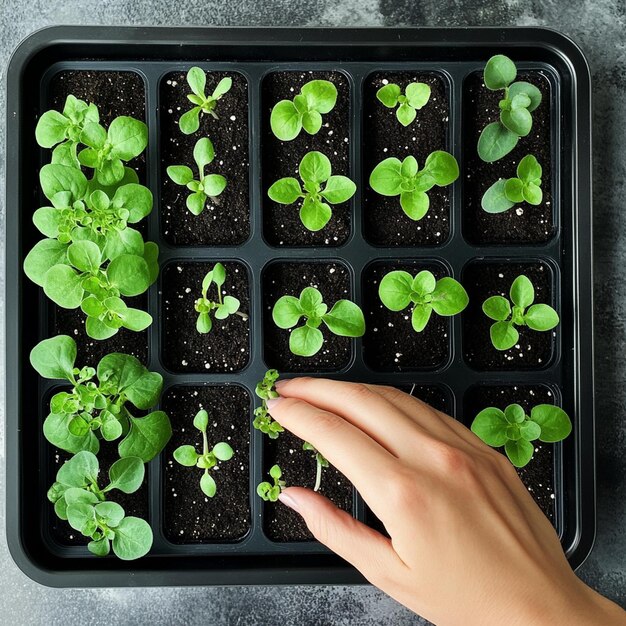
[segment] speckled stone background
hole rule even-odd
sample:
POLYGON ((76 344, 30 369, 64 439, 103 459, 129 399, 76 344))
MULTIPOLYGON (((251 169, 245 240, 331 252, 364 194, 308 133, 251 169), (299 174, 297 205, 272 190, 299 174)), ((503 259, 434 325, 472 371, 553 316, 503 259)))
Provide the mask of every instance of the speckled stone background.
MULTIPOLYGON (((477 0, 239 0, 186 0, 182 2, 163 0, 0 0, 0 64, 3 75, 10 52, 28 33, 47 25, 88 23, 113 25, 366 26, 545 26, 558 28, 581 44, 590 62, 594 84, 594 144, 596 375, 598 456, 598 535, 595 550, 579 571, 581 578, 626 607, 626 431, 624 413, 626 406, 626 362, 622 357, 626 343, 626 294, 620 287, 626 260, 626 124, 626 5, 623 0, 493 0, 487 3, 477 0)), ((0 623, 61 625, 88 624, 215 624, 272 626, 276 624, 347 625, 401 625, 425 623, 375 589, 364 587, 229 588, 58 590, 44 588, 28 580, 9 558, 4 533, 4 418, 0 432, 1 445, 0 496, 3 502, 0 543, 0 623)), ((0 158, 4 170, 5 87, 3 82, 0 98, 2 112, 0 158)), ((4 232, 4 177, 0 181, 1 226, 4 232)), ((4 261, 1 276, 4 290, 4 261)))

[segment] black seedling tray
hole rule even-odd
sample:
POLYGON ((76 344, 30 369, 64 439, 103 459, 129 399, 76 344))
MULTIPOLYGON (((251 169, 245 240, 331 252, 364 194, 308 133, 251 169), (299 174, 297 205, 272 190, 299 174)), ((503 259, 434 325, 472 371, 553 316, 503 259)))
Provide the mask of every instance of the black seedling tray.
MULTIPOLYGON (((147 238, 160 244, 161 279, 148 293, 148 309, 155 320, 146 337, 147 366, 165 376, 164 396, 172 386, 239 385, 249 396, 252 409, 254 387, 269 365, 263 325, 269 311, 263 290, 267 269, 273 263, 332 263, 345 268, 351 298, 360 305, 372 297, 371 274, 380 262, 397 266, 427 266, 459 278, 480 276, 476 263, 529 264, 545 274, 545 297, 558 309, 562 322, 548 344, 549 358, 528 368, 513 354, 506 369, 475 369, 469 362, 463 335, 478 332, 466 313, 442 324, 447 345, 432 365, 402 368, 391 362, 375 370, 376 358, 367 358, 363 340, 349 341, 343 367, 312 373, 400 386, 437 403, 468 425, 478 410, 500 398, 527 402, 536 397, 561 404, 573 419, 574 433, 563 443, 542 451, 525 471, 546 472, 548 508, 570 562, 575 568, 587 557, 593 543, 595 522, 591 235, 590 78, 585 58, 575 44, 555 31, 533 28, 505 29, 249 29, 56 27, 33 34, 13 54, 8 74, 7 243, 7 525, 10 550, 21 569, 38 582, 54 586, 113 586, 205 584, 352 583, 364 581, 356 571, 314 541, 272 542, 263 527, 271 510, 255 495, 255 485, 264 480, 273 454, 264 437, 248 423, 240 446, 250 449, 247 502, 250 508, 250 531, 240 540, 174 543, 163 528, 166 453, 149 464, 144 504, 156 538, 150 555, 130 564, 111 557, 96 559, 82 546, 65 544, 50 530, 56 519, 44 494, 54 478, 54 452, 40 431, 53 383, 40 379, 29 365, 28 352, 40 340, 55 333, 53 306, 20 270, 25 255, 39 237, 30 219, 38 205, 38 169, 49 155, 37 147, 33 134, 38 116, 50 106, 50 85, 57 73, 70 70, 134 72, 145 86, 145 113, 150 135, 144 179, 155 196, 155 208, 147 220, 147 238), (250 235, 237 246, 173 246, 163 234, 160 85, 170 72, 184 72, 194 64, 211 71, 237 72, 247 80, 248 106, 250 235), (342 72, 349 90, 348 173, 358 187, 346 213, 351 233, 341 246, 285 247, 270 245, 264 234, 264 211, 269 210, 262 168, 268 157, 267 115, 271 104, 263 96, 263 81, 274 71, 342 72), (383 246, 364 234, 368 175, 362 148, 373 140, 363 107, 369 77, 378 72, 405 72, 438 77, 448 103, 441 148, 454 154, 462 168, 460 178, 440 197, 447 232, 420 243, 383 246), (492 54, 507 53, 523 72, 542 77, 550 87, 544 97, 550 153, 544 185, 554 208, 545 240, 538 243, 484 242, 466 225, 475 204, 465 182, 476 151, 468 86, 492 54), (240 262, 248 272, 250 327, 249 364, 237 372, 174 373, 165 367, 161 351, 164 267, 187 261, 202 262, 207 268, 217 261, 240 262)), ((375 524, 358 493, 352 497, 354 516, 375 524)), ((187 427, 197 407, 189 408, 187 427)))

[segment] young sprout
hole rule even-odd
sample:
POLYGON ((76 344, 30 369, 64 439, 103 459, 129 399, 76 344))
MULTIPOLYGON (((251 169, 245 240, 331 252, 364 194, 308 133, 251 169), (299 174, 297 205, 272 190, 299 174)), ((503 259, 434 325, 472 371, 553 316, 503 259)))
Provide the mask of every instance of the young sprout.
POLYGON ((265 374, 263 380, 256 385, 255 393, 262 400, 261 405, 254 410, 254 414, 253 427, 268 435, 272 439, 277 439, 280 433, 285 432, 280 424, 273 419, 269 412, 267 404, 267 400, 280 397, 276 389, 275 384, 279 377, 278 371, 274 369, 270 369, 265 374))
POLYGON ((196 323, 196 328, 199 333, 204 334, 211 332, 213 324, 210 313, 214 311, 214 317, 219 320, 223 320, 227 318, 231 315, 237 315, 245 321, 248 319, 248 315, 239 311, 240 301, 236 298, 230 295, 222 296, 222 288, 226 279, 226 269, 219 261, 205 276, 202 283, 202 297, 196 300, 194 305, 195 311, 199 313, 196 323), (217 301, 213 301, 208 298, 208 291, 212 284, 216 285, 217 301))
POLYGON ((186 96, 188 100, 195 105, 192 109, 186 112, 180 117, 179 126, 181 132, 187 135, 194 133, 199 129, 200 119, 200 114, 207 114, 216 119, 220 119, 215 111, 218 101, 232 88, 232 80, 229 76, 221 79, 211 94, 207 96, 205 93, 206 83, 206 74, 200 67, 192 67, 187 74, 187 82, 193 93, 186 96))
POLYGON ((365 323, 364 316, 360 308, 351 301, 344 299, 338 300, 328 312, 328 307, 323 301, 323 296, 315 287, 305 287, 298 298, 290 295, 282 296, 274 305, 272 315, 274 323, 281 329, 290 329, 297 325, 301 319, 305 318, 304 325, 294 329, 290 334, 289 341, 289 346, 292 353, 299 356, 309 357, 314 355, 321 349, 324 339, 319 327, 323 322, 333 334, 340 336, 349 337, 361 337, 365 331, 365 323))
POLYGON ((303 189, 298 179, 291 177, 282 178, 272 184, 268 191, 268 196, 275 202, 287 205, 292 204, 299 199, 303 199, 300 209, 300 218, 303 225, 309 230, 315 232, 325 227, 332 215, 331 205, 339 204, 347 201, 353 196, 356 190, 356 184, 346 176, 338 175, 333 175, 330 160, 323 154, 315 150, 306 154, 302 159, 299 166, 299 175, 303 182, 303 189))
POLYGON ((337 90, 334 84, 325 80, 313 80, 305 84, 301 89, 300 93, 291 100, 282 100, 276 104, 272 110, 270 118, 270 125, 273 133, 279 140, 288 141, 295 139, 303 128, 309 135, 315 135, 320 129, 322 125, 322 114, 328 113, 334 108, 337 98, 337 90))
POLYGON ((217 174, 205 174, 203 169, 215 159, 215 148, 209 138, 200 138, 194 146, 193 157, 199 171, 199 180, 195 179, 192 170, 186 165, 168 166, 166 171, 169 177, 175 184, 187 187, 192 193, 186 197, 186 205, 190 212, 196 215, 201 214, 205 207, 207 200, 213 200, 223 192, 227 185, 227 181, 224 176, 217 174))
POLYGON ((396 84, 390 83, 380 88, 376 94, 377 99, 386 107, 393 109, 397 106, 396 115, 399 122, 404 126, 408 126, 415 120, 418 110, 425 106, 429 100, 431 94, 431 90, 430 86, 424 83, 414 82, 407 85, 403 94, 400 86, 396 84))
POLYGON ((426 158, 423 169, 419 170, 417 160, 412 156, 408 156, 402 161, 394 157, 387 158, 377 165, 370 175, 369 184, 374 191, 384 196, 400 196, 400 205, 407 216, 413 220, 420 220, 425 216, 428 210, 430 201, 426 192, 435 186, 444 187, 455 181, 459 175, 459 169, 456 159, 450 154, 444 151, 435 151, 426 158))
POLYGON ((471 430, 485 443, 495 448, 504 446, 506 454, 514 466, 523 467, 531 460, 534 450, 534 446, 531 442, 538 439, 543 442, 552 443, 563 440, 571 433, 572 425, 569 416, 561 408, 547 404, 536 405, 532 409, 529 417, 519 404, 511 404, 503 411, 494 407, 490 407, 483 410, 477 415, 471 426, 471 430))
POLYGON ((286 485, 285 481, 281 480, 282 474, 282 469, 277 465, 275 465, 270 468, 269 475, 273 480, 273 484, 269 482, 262 482, 257 487, 257 494, 265 501, 277 502, 277 501, 282 490, 286 485))
POLYGON ((489 213, 501 213, 507 211, 517 203, 525 201, 532 205, 540 205, 543 196, 541 186, 542 167, 534 156, 528 154, 519 163, 517 169, 517 177, 506 179, 501 179, 494 183, 484 194, 481 203, 483 210, 489 213))
POLYGON ((479 138, 478 145, 478 154, 483 161, 493 162, 498 160, 513 150, 521 137, 527 136, 530 132, 532 127, 532 112, 538 107, 542 99, 542 95, 538 88, 528 82, 520 81, 514 82, 517 75, 517 69, 514 63, 507 57, 503 55, 496 55, 489 59, 484 69, 484 83, 487 89, 494 91, 504 90, 503 98, 499 101, 500 117, 499 121, 491 123, 484 128, 479 138))
POLYGON ((127 494, 135 493, 144 481, 145 469, 142 460, 136 457, 119 458, 109 469, 109 484, 103 488, 98 485, 99 465, 97 457, 89 451, 81 451, 62 465, 57 472, 56 480, 47 493, 48 500, 53 503, 56 516, 63 520, 67 520, 72 528, 91 540, 87 546, 89 551, 97 556, 107 556, 112 546, 114 554, 122 560, 132 560, 142 557, 149 551, 153 541, 153 535, 149 524, 143 519, 125 515, 124 509, 118 504, 107 500, 109 492, 115 489, 127 494))
POLYGON ((515 326, 527 326, 534 331, 547 331, 556 327, 560 321, 557 313, 551 306, 544 304, 533 304, 535 296, 532 282, 525 275, 520 275, 513 282, 510 289, 510 303, 507 298, 500 296, 493 296, 484 301, 482 306, 483 312, 491 319, 496 321, 490 328, 491 343, 498 350, 507 350, 514 346, 519 340, 519 334, 515 326))
POLYGON ((196 415, 193 422, 194 427, 201 432, 203 443, 202 453, 199 455, 193 445, 183 445, 177 448, 173 454, 175 460, 181 465, 187 467, 197 467, 204 470, 203 474, 200 480, 200 487, 202 491, 207 497, 211 498, 215 495, 217 488, 216 483, 209 471, 217 466, 218 461, 227 461, 231 459, 234 453, 232 448, 227 442, 220 442, 215 444, 210 450, 207 437, 208 419, 208 414, 206 410, 200 410, 196 415))
POLYGON ((319 491, 321 484, 322 472, 323 468, 329 467, 329 463, 321 453, 319 453, 313 445, 305 441, 302 448, 305 451, 309 451, 313 452, 314 457, 316 461, 316 478, 314 486, 314 491, 319 491))
POLYGON ((451 277, 446 277, 436 280, 431 271, 423 270, 414 277, 406 271, 392 271, 385 275, 379 284, 379 296, 385 307, 392 311, 401 311, 412 305, 412 328, 417 332, 423 331, 427 324, 433 311, 437 314, 443 316, 453 316, 464 310, 469 302, 468 294, 461 284, 451 277))

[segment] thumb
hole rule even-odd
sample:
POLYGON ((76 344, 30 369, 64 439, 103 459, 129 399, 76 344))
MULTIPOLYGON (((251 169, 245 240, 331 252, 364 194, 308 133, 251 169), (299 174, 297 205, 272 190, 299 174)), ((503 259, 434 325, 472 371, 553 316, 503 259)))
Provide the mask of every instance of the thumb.
POLYGON ((301 515, 310 531, 316 539, 355 567, 374 585, 384 587, 392 579, 397 579, 400 571, 406 567, 394 550, 389 539, 355 519, 350 514, 334 505, 330 500, 320 494, 301 487, 290 487, 283 490, 279 497, 281 502, 301 515))

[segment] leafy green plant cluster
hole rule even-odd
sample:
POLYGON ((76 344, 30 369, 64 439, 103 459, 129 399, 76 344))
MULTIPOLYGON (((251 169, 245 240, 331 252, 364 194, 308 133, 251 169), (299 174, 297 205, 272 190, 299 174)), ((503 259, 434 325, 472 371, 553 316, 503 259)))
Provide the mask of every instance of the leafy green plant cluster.
POLYGON ((121 438, 117 448, 121 457, 137 457, 147 463, 162 450, 171 436, 171 426, 167 415, 162 411, 153 411, 142 417, 136 417, 131 414, 129 404, 142 411, 149 410, 157 404, 161 393, 163 380, 160 374, 147 370, 134 356, 117 353, 109 354, 102 358, 95 369, 91 367, 75 367, 77 348, 74 339, 64 334, 42 341, 35 346, 30 354, 30 363, 42 378, 68 381, 70 390, 57 392, 50 400, 50 413, 45 420, 43 428, 46 439, 55 446, 70 453, 85 451, 96 454, 100 448, 100 440, 115 441, 121 438))
POLYGON ((99 124, 98 108, 68 95, 63 113, 48 111, 41 116, 36 129, 37 141, 44 147, 55 147, 51 162, 40 170, 40 185, 50 205, 35 210, 33 223, 44 236, 30 251, 24 260, 24 271, 31 280, 43 288, 47 296, 62 308, 75 309, 80 307, 86 316, 86 331, 91 338, 102 340, 113 336, 122 327, 135 331, 142 331, 152 323, 149 313, 127 306, 122 298, 141 295, 155 282, 158 275, 158 247, 152 242, 145 243, 140 232, 128 225, 138 223, 152 211, 153 198, 150 190, 139 184, 136 172, 123 164, 142 153, 147 144, 147 128, 144 123, 129 117, 119 117, 113 120, 107 130, 99 124), (80 166, 94 170, 89 180, 80 166), (87 146, 78 152, 79 145, 87 146))
POLYGON ((231 315, 238 315, 247 321, 248 315, 239 311, 240 301, 233 296, 228 295, 222 296, 222 287, 226 280, 226 270, 223 264, 218 262, 205 276, 202 283, 202 297, 196 300, 194 306, 199 315, 196 322, 196 328, 199 333, 204 334, 208 333, 212 330, 213 322, 210 315, 213 314, 215 319, 222 320, 226 319, 231 315), (208 298, 208 292, 212 285, 215 285, 217 299, 214 301, 208 298))
POLYGON ((491 342, 497 350, 507 350, 514 346, 519 340, 519 333, 516 326, 525 326, 536 331, 547 331, 556 327, 560 321, 557 313, 551 306, 544 304, 533 304, 535 298, 534 287, 531 281, 525 275, 520 275, 513 282, 510 289, 510 300, 502 296, 493 296, 484 301, 482 306, 483 312, 495 322, 490 329, 491 342))
POLYGON ((335 106, 337 99, 337 89, 332 82, 325 80, 312 80, 303 85, 300 92, 291 100, 286 99, 280 101, 273 107, 270 117, 270 125, 273 133, 280 141, 290 141, 296 138, 303 128, 309 135, 315 135, 321 128, 323 121, 322 115, 330 112, 335 106))
POLYGON ((282 470, 278 465, 274 465, 269 469, 269 474, 272 479, 272 482, 264 481, 257 486, 257 494, 265 501, 277 502, 279 496, 286 484, 286 483, 282 478, 282 470))
POLYGON ((193 155, 198 171, 198 179, 195 178, 192 169, 185 165, 176 165, 168 166, 166 170, 169 177, 175 184, 186 187, 191 192, 186 199, 186 206, 193 215, 200 215, 204 210, 208 200, 214 200, 223 192, 227 185, 227 181, 225 177, 219 174, 205 174, 205 167, 214 161, 215 155, 214 147, 210 139, 205 137, 198 140, 194 146, 193 155))
POLYGON ((284 430, 280 424, 273 419, 269 412, 266 400, 278 398, 279 394, 275 386, 279 376, 278 370, 270 369, 265 374, 263 380, 257 383, 255 390, 256 395, 261 399, 261 405, 254 410, 254 414, 253 427, 267 435, 272 439, 277 439, 284 430))
POLYGON ((392 311, 400 311, 412 306, 411 318, 413 329, 417 332, 423 331, 427 324, 433 312, 442 316, 452 316, 464 311, 469 301, 468 295, 462 284, 450 277, 446 277, 436 280, 435 276, 429 270, 422 270, 414 277, 406 271, 392 271, 385 275, 379 284, 379 296, 384 306, 392 311))
POLYGON ((481 204, 484 211, 491 213, 501 213, 508 210, 518 203, 525 201, 532 205, 539 205, 543 197, 541 186, 542 167, 533 155, 526 155, 519 163, 517 169, 517 177, 499 180, 490 187, 483 196, 481 204))
POLYGON ((186 96, 193 105, 193 108, 186 112, 180 117, 179 126, 181 132, 187 135, 195 133, 199 129, 200 121, 200 116, 206 114, 218 119, 216 108, 219 101, 232 87, 232 79, 229 77, 225 77, 220 80, 210 95, 206 95, 206 74, 200 67, 192 67, 188 72, 186 78, 188 84, 193 93, 186 96))
POLYGON ((198 453, 193 445, 183 445, 178 447, 173 454, 175 460, 181 465, 187 467, 197 467, 203 470, 200 482, 200 488, 207 497, 211 498, 216 494, 217 488, 216 482, 209 472, 216 467, 219 461, 228 461, 233 457, 234 452, 231 446, 225 442, 216 443, 213 447, 209 446, 207 435, 208 421, 209 417, 206 410, 200 410, 196 415, 193 421, 193 425, 202 434, 202 453, 198 453))
POLYGON ((558 442, 564 439, 571 433, 572 425, 569 416, 559 407, 547 404, 541 404, 533 407, 529 417, 519 404, 511 404, 506 407, 504 411, 494 407, 490 407, 483 410, 477 415, 471 426, 471 430, 485 443, 496 448, 504 446, 505 451, 512 464, 518 467, 524 467, 532 458, 534 451, 533 441, 538 440, 543 442, 552 443, 558 442))
POLYGON ((484 70, 484 84, 489 90, 496 91, 504 90, 503 96, 499 103, 500 115, 498 121, 491 123, 484 128, 479 138, 478 145, 478 154, 483 161, 492 162, 499 160, 514 149, 520 138, 528 135, 532 127, 532 113, 541 103, 542 95, 539 89, 530 83, 523 81, 514 82, 517 75, 517 69, 512 60, 503 55, 496 55, 489 59, 484 70))
POLYGON ((83 451, 76 454, 59 468, 55 482, 48 491, 47 497, 54 505, 55 512, 60 519, 68 521, 71 527, 92 540, 88 544, 89 551, 98 556, 107 556, 112 547, 114 554, 122 560, 133 560, 146 555, 152 546, 153 534, 149 524, 143 519, 125 515, 125 511, 118 503, 107 500, 109 493, 116 489, 126 494, 135 493, 144 481, 145 468, 142 459, 133 456, 120 459, 110 467, 108 484, 102 488, 98 484, 99 468, 98 458, 91 452, 83 451))
POLYGON ((428 103, 431 93, 431 88, 427 83, 414 82, 408 84, 405 88, 404 93, 399 85, 392 83, 386 84, 377 91, 376 96, 381 103, 388 108, 393 109, 397 107, 396 116, 399 122, 404 126, 408 126, 415 120, 418 110, 422 108, 428 103))
POLYGON ((329 464, 326 458, 311 444, 305 441, 302 447, 303 451, 308 451, 312 452, 316 462, 316 476, 313 491, 318 492, 321 486, 322 473, 323 469, 329 467, 329 464))
POLYGON ((292 204, 301 199, 300 214, 301 223, 309 230, 315 232, 324 228, 331 218, 332 212, 331 205, 339 204, 347 201, 353 196, 356 190, 356 184, 346 176, 332 174, 331 162, 325 155, 317 151, 311 151, 302 158, 298 169, 303 186, 298 179, 291 177, 282 178, 272 184, 268 190, 268 196, 275 202, 287 205, 292 204))
POLYGON ((408 156, 402 161, 394 157, 387 158, 377 165, 372 172, 369 179, 369 183, 372 189, 381 195, 391 197, 400 196, 400 206, 409 218, 416 221, 422 219, 426 214, 429 208, 430 202, 427 192, 435 186, 444 187, 455 181, 459 175, 459 168, 456 159, 450 154, 444 151, 436 151, 427 156, 423 169, 419 169, 417 160, 412 156, 408 156))
POLYGON ((355 303, 345 299, 338 300, 329 311, 319 290, 313 287, 305 287, 299 297, 288 295, 282 296, 275 304, 272 311, 272 316, 275 324, 282 329, 291 329, 304 319, 304 325, 296 328, 290 333, 289 346, 292 353, 299 356, 309 357, 315 355, 322 347, 324 340, 322 332, 319 328, 323 323, 335 335, 347 337, 361 337, 365 331, 365 322, 363 312, 355 303))

